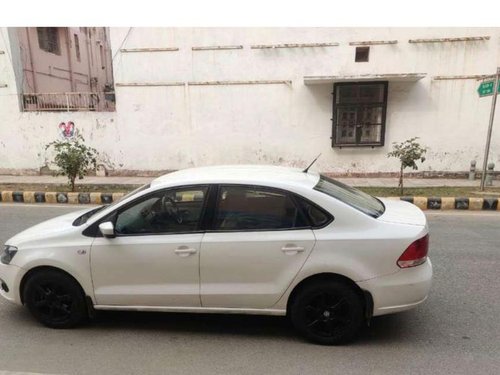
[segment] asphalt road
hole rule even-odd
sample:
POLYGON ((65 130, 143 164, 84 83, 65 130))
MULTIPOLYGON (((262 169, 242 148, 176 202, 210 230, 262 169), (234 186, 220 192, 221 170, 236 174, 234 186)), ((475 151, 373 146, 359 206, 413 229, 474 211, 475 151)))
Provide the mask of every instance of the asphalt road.
MULTIPOLYGON (((432 291, 426 303, 412 311, 373 319, 371 327, 367 328, 356 342, 348 346, 324 347, 306 343, 296 336, 285 318, 275 317, 187 314, 104 312, 91 324, 75 330, 53 330, 42 327, 34 321, 25 309, 0 300, 0 374, 13 371, 58 374, 366 374, 500 374, 500 213, 468 213, 430 213, 431 253, 435 274, 432 291)), ((40 221, 79 208, 0 204, 0 239, 2 243, 15 233, 40 221)))

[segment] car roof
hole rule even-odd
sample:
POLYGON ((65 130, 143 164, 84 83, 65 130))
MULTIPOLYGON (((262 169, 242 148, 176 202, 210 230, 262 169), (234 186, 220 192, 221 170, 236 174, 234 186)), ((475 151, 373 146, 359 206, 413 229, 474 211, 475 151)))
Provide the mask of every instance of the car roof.
POLYGON ((158 187, 162 185, 184 185, 206 183, 231 183, 278 186, 300 186, 308 188, 314 187, 317 183, 319 179, 319 173, 312 171, 304 172, 300 169, 277 166, 263 165, 224 165, 220 166, 213 166, 185 169, 166 174, 155 179, 151 183, 151 187, 158 187))

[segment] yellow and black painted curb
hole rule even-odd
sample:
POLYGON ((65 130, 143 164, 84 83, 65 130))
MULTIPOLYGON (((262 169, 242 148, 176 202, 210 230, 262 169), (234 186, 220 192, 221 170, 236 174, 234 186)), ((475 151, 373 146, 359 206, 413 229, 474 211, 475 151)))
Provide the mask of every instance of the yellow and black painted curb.
MULTIPOLYGON (((0 194, 0 202, 35 203, 88 204, 108 204, 116 201, 123 197, 126 193, 102 193, 98 192, 86 193, 22 191, 2 191, 0 194)), ((451 210, 490 211, 500 211, 499 198, 455 197, 390 197, 390 199, 397 199, 412 203, 423 210, 451 210)))
POLYGON ((36 203, 49 203, 72 204, 108 204, 118 200, 123 197, 126 193, 112 193, 90 192, 46 192, 24 191, 0 191, 0 202, 36 203))
POLYGON ((407 197, 390 197, 393 199, 397 199, 409 202, 414 204, 423 210, 471 210, 480 211, 478 210, 493 211, 500 210, 499 199, 495 198, 469 197, 427 197, 415 196, 411 197, 405 196, 407 197))
MULTIPOLYGON (((46 192, 24 191, 0 191, 0 202, 35 203, 83 204, 108 204, 118 200, 123 197, 126 193, 120 192, 113 193, 91 192, 46 192)), ((414 204, 423 210, 478 210, 495 211, 500 210, 499 198, 458 197, 437 197, 406 196, 402 197, 389 197, 390 199, 403 200, 414 204)))

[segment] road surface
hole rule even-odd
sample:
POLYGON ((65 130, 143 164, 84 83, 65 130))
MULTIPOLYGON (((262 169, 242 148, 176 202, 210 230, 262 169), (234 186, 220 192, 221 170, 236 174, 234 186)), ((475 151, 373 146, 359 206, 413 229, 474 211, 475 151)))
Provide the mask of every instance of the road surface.
MULTIPOLYGON (((22 372, 50 374, 326 374, 500 374, 500 213, 451 213, 428 213, 431 231, 431 255, 435 273, 433 288, 427 302, 413 311, 373 319, 371 327, 365 329, 359 340, 348 346, 324 347, 310 344, 297 337, 285 318, 251 316, 115 312, 102 313, 89 325, 75 330, 52 330, 43 327, 33 320, 25 309, 0 299, 0 375, 22 372)), ((43 220, 82 207, 40 206, 0 204, 0 242, 5 242, 11 235, 43 220)))

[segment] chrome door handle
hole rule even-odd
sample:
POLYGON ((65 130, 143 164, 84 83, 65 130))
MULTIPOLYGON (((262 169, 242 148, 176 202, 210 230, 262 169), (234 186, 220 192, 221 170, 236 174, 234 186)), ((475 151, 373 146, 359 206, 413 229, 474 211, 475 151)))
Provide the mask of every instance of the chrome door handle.
POLYGON ((295 254, 301 252, 302 252, 306 249, 304 247, 296 246, 286 246, 281 248, 282 251, 287 254, 295 254))
POLYGON ((185 247, 181 247, 174 250, 175 254, 180 256, 182 257, 186 257, 197 252, 197 249, 185 247))

